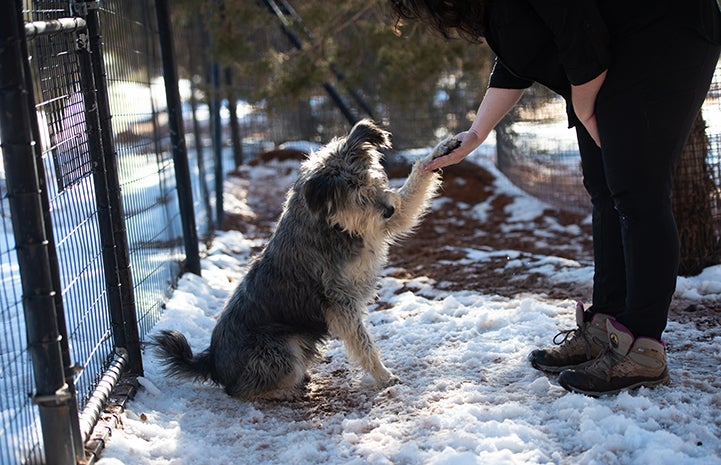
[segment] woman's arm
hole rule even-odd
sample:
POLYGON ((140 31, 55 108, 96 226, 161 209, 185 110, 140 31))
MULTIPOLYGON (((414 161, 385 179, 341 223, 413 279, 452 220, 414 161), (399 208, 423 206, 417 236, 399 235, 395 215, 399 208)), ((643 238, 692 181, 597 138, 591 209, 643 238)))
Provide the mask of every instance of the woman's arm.
POLYGON ((456 136, 462 142, 459 147, 447 155, 436 159, 425 165, 424 169, 430 171, 458 163, 485 141, 489 134, 506 114, 513 108, 523 94, 524 89, 510 89, 489 87, 479 107, 474 121, 469 130, 461 133, 456 136))
POLYGON ((585 83, 578 85, 572 85, 572 104, 577 117, 587 130, 598 146, 600 147, 601 143, 596 122, 595 109, 595 103, 597 95, 606 78, 607 71, 604 71, 595 78, 585 83))

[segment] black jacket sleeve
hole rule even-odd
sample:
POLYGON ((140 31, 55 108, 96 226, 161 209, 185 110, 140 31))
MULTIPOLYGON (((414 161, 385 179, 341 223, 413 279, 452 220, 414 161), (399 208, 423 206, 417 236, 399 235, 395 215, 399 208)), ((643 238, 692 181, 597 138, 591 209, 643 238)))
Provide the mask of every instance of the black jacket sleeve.
POLYGON ((489 87, 512 89, 524 89, 530 87, 533 83, 533 81, 516 76, 496 57, 489 83, 489 87))

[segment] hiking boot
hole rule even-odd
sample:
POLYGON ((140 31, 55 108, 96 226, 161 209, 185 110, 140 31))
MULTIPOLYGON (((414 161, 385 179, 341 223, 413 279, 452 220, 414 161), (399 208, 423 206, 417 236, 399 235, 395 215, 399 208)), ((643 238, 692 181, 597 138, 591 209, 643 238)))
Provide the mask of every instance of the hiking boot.
POLYGON ((563 371, 559 377, 559 383, 568 390, 596 397, 605 394, 614 394, 626 389, 632 389, 642 386, 651 387, 666 383, 670 380, 666 364, 665 346, 661 341, 644 337, 634 338, 633 334, 624 326, 611 318, 606 321, 609 345, 608 349, 592 363, 584 367, 563 371))
POLYGON ((530 354, 529 359, 534 368, 551 373, 559 373, 566 369, 578 367, 591 362, 607 348, 606 320, 611 316, 595 312, 588 322, 582 302, 577 302, 576 307, 576 318, 577 328, 560 332, 554 337, 553 342, 557 347, 535 350, 530 354))

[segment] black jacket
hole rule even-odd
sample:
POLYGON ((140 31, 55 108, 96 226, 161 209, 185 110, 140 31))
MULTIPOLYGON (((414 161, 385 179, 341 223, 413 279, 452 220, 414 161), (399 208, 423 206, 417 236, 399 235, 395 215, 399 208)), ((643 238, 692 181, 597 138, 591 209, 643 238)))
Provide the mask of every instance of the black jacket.
MULTIPOLYGON (((490 87, 522 89, 528 87, 535 81, 562 95, 568 102, 569 123, 572 127, 577 121, 570 105, 571 86, 586 83, 610 67, 614 46, 622 46, 624 39, 642 31, 650 24, 666 21, 674 27, 694 29, 708 40, 721 45, 721 13, 715 0, 491 0, 487 8, 485 22, 481 33, 497 58, 489 83, 490 87)), ((662 48, 665 37, 658 37, 658 46, 662 48)))

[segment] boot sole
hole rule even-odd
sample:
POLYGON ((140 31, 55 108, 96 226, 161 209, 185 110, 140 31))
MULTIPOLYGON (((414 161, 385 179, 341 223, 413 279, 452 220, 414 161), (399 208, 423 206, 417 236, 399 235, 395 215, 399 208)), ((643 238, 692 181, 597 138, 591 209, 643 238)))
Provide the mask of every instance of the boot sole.
POLYGON ((594 360, 589 360, 585 362, 576 365, 556 366, 548 366, 544 365, 532 360, 531 363, 532 367, 540 371, 550 374, 559 374, 563 371, 569 369, 579 369, 591 364, 594 360))
POLYGON ((660 378, 653 380, 645 380, 626 386, 617 389, 605 391, 593 391, 580 389, 566 384, 562 382, 558 383, 568 391, 582 394, 593 397, 600 397, 606 395, 614 395, 627 390, 634 390, 643 387, 652 388, 661 385, 668 384, 670 380, 669 372, 665 369, 660 378))

